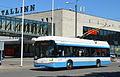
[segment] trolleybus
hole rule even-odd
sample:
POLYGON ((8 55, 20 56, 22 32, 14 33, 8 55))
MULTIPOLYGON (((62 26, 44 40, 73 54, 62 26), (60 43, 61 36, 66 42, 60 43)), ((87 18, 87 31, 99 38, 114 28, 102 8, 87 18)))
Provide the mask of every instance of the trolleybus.
POLYGON ((34 40, 35 53, 34 60, 34 66, 37 67, 46 67, 55 68, 66 67, 68 69, 72 69, 70 68, 81 66, 90 66, 94 65, 98 67, 109 64, 111 63, 110 54, 110 48, 109 44, 105 41, 97 41, 84 39, 74 38, 61 37, 55 36, 43 36, 45 37, 40 37, 32 39, 34 40))

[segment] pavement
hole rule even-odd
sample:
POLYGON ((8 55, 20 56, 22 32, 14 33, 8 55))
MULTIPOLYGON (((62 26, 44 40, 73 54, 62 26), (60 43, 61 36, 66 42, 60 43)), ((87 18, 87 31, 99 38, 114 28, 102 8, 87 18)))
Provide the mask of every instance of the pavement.
MULTIPOLYGON (((35 68, 34 65, 34 58, 23 58, 23 66, 21 68, 21 58, 20 58, 7 57, 3 59, 2 62, 2 66, 1 64, 0 69, 3 69, 1 70, 5 69, 9 70, 10 69, 19 69, 32 68, 30 69, 35 68)), ((111 63, 120 62, 120 59, 117 59, 113 62, 111 63)))
POLYGON ((4 58, 2 61, 2 66, 1 64, 0 69, 15 69, 28 68, 34 68, 34 61, 33 63, 34 59, 35 58, 23 58, 23 66, 21 66, 21 59, 19 58, 7 57, 8 58, 4 58))

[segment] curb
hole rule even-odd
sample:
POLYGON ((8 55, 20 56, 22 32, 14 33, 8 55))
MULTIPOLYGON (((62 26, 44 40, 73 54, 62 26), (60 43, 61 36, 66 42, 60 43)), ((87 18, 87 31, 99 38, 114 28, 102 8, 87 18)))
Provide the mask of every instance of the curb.
POLYGON ((12 66, 14 67, 9 66, 5 67, 7 66, 0 66, 0 69, 5 70, 15 69, 19 69, 30 68, 34 68, 34 66, 12 66))

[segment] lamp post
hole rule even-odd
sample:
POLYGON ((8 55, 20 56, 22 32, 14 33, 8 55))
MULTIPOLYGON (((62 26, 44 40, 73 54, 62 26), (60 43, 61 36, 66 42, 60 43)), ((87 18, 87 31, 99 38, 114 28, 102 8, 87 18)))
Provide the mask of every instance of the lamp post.
MULTIPOLYGON (((75 7, 75 37, 77 37, 77 4, 78 0, 76 0, 75 7)), ((66 4, 70 4, 70 2, 66 2, 66 4)))
POLYGON ((75 9, 75 37, 77 37, 77 4, 78 0, 76 0, 75 9))
POLYGON ((54 18, 54 15, 53 17, 54 13, 54 0, 52 0, 52 37, 54 34, 53 28, 54 22, 53 24, 54 20, 53 22, 54 18))
POLYGON ((22 13, 22 28, 21 32, 22 30, 21 42, 21 65, 20 65, 22 68, 23 64, 23 32, 24 20, 24 0, 23 0, 23 4, 22 13))

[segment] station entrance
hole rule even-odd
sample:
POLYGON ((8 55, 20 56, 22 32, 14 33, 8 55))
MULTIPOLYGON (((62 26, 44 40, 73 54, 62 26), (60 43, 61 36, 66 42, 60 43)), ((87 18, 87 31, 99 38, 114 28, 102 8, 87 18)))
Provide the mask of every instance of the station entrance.
MULTIPOLYGON (((17 41, 6 41, 5 44, 4 55, 7 56, 20 57, 21 53, 21 41, 19 40, 17 41)), ((23 51, 24 51, 23 56, 26 57, 33 57, 34 55, 34 47, 32 46, 33 42, 30 40, 26 40, 25 42, 24 40, 23 51)))

